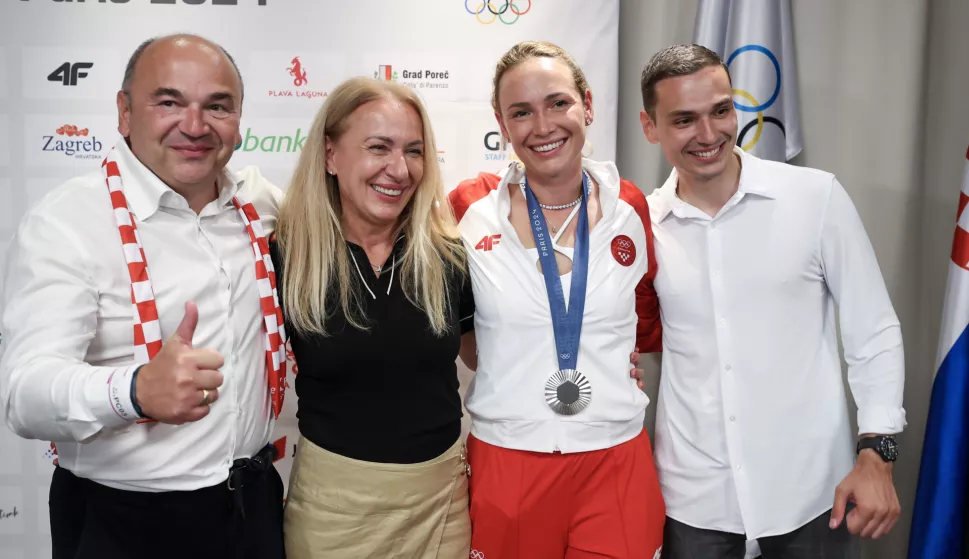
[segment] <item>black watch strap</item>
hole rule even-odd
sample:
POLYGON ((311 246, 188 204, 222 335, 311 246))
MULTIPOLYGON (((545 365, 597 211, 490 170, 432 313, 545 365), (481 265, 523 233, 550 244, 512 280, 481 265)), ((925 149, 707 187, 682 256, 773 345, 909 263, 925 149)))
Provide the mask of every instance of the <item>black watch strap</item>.
POLYGON ((898 444, 894 437, 878 435, 879 436, 861 438, 856 445, 856 453, 860 453, 863 449, 873 449, 885 462, 894 462, 898 456, 898 444))

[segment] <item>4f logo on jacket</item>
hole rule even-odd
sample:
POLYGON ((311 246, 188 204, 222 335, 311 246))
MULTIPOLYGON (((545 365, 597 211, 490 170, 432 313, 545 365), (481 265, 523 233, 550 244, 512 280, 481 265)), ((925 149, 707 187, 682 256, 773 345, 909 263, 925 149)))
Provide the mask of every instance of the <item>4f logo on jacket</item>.
POLYGON ((494 235, 487 235, 480 240, 475 247, 476 250, 490 251, 496 246, 500 243, 501 236, 499 233, 494 235))

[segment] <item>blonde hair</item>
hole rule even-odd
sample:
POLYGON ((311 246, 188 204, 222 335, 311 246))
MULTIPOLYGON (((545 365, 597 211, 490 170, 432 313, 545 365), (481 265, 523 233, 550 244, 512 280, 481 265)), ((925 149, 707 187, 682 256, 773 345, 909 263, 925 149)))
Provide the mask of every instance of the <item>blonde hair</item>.
POLYGON ((498 95, 500 80, 507 71, 532 58, 539 57, 561 59, 571 70, 576 88, 580 96, 584 98, 589 86, 584 73, 572 57, 564 49, 550 42, 538 41, 524 41, 515 45, 502 56, 497 64, 493 81, 493 87, 492 104, 495 111, 500 113, 498 95))
POLYGON ((349 116, 365 104, 382 99, 393 99, 413 108, 420 116, 423 125, 424 163, 423 177, 400 217, 398 233, 406 236, 406 249, 398 269, 402 290, 409 301, 426 313, 432 331, 439 336, 447 332, 449 300, 447 274, 453 269, 465 271, 464 253, 450 207, 444 198, 443 182, 430 120, 418 96, 409 88, 395 83, 365 78, 351 78, 333 89, 315 117, 280 211, 276 230, 284 268, 282 291, 287 318, 299 333, 326 335, 325 320, 339 308, 348 324, 362 330, 368 329, 359 280, 354 278, 341 224, 341 203, 337 178, 325 172, 325 141, 337 142, 346 130, 349 116))

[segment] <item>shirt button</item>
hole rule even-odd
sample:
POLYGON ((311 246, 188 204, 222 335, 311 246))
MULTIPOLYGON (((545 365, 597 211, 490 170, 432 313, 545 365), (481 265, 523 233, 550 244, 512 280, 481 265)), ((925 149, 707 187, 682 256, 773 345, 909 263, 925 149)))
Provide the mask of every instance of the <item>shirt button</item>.
POLYGON ((729 418, 729 419, 731 422, 735 421, 735 416, 731 415, 729 418))
POLYGON ((726 319, 722 317, 720 319, 721 324, 725 324, 726 323, 726 319))
POLYGON ((742 466, 738 464, 736 467, 736 470, 739 471, 742 469, 742 466))
POLYGON ((726 365, 725 368, 726 371, 731 371, 732 369, 731 365, 726 365))

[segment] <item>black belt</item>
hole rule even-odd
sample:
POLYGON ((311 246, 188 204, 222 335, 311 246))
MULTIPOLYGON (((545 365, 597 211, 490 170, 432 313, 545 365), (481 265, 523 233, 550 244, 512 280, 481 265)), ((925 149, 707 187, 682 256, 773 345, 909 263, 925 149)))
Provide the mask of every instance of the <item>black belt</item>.
POLYGON ((226 483, 229 490, 233 495, 235 505, 241 515, 245 517, 243 503, 242 488, 259 480, 269 471, 278 455, 274 445, 269 444, 251 458, 239 459, 235 460, 231 469, 226 483))

